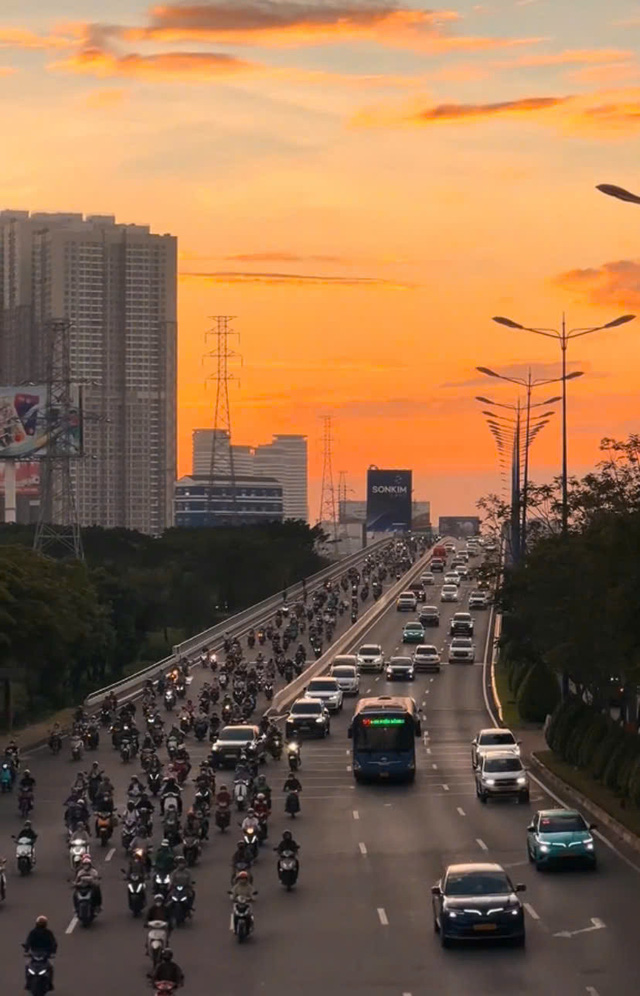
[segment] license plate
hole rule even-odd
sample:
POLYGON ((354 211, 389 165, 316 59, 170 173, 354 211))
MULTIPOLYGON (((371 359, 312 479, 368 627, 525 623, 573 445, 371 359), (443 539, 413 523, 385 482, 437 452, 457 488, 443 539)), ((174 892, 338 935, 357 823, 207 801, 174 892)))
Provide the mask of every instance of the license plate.
POLYGON ((384 771, 386 772, 381 772, 380 775, 381 778, 388 778, 389 776, 389 772, 388 772, 384 771))
POLYGON ((486 924, 480 924, 474 925, 474 931, 481 932, 488 932, 495 931, 497 925, 494 923, 488 923, 486 924))

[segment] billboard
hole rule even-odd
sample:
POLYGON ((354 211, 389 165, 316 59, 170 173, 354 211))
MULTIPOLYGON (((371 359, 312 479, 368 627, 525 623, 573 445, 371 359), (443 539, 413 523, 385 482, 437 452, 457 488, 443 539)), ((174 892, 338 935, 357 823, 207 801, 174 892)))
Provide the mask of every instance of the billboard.
POLYGON ((441 536, 448 536, 456 538, 464 538, 480 535, 480 517, 474 516, 448 516, 446 517, 440 517, 438 531, 441 536))
POLYGON ((398 530, 410 530, 412 519, 412 470, 382 470, 371 467, 367 472, 367 512, 366 525, 368 531, 379 532, 398 530))
POLYGON ((66 411, 54 403, 50 404, 47 387, 43 385, 0 386, 0 459, 26 459, 45 456, 49 446, 53 443, 56 453, 61 455, 78 456, 81 452, 80 388, 76 385, 72 389, 72 403, 66 411))
MULTIPOLYGON (((40 482, 41 464, 39 460, 32 461, 15 461, 16 495, 32 497, 38 496, 40 492, 40 482)), ((0 495, 5 494, 5 473, 6 465, 0 460, 0 495)))

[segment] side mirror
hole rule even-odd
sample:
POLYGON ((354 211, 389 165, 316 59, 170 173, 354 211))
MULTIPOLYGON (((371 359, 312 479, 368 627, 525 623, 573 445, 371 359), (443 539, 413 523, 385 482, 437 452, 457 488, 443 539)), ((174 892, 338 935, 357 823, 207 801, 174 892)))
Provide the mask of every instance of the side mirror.
POLYGON ((522 743, 522 741, 521 740, 517 740, 516 742, 519 747, 522 743))
POLYGON ((515 888, 515 892, 525 892, 527 888, 525 884, 520 883, 518 884, 517 884, 515 888))
POLYGON ((441 887, 438 883, 437 885, 432 886, 431 891, 432 895, 435 896, 439 896, 443 893, 441 891, 441 887))
POLYGON ((527 828, 527 832, 535 832, 535 828, 534 824, 530 824, 527 828))
POLYGON ((589 830, 596 830, 598 829, 598 825, 596 824, 590 824, 589 826, 589 830))

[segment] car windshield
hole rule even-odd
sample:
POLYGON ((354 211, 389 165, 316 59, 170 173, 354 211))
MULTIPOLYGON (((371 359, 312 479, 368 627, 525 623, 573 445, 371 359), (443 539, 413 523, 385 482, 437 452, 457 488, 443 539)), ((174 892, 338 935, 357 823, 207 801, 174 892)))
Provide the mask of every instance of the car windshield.
POLYGON ((471 623, 471 618, 469 614, 457 613, 453 616, 453 621, 457 623, 471 623))
POLYGON ((311 681, 308 687, 308 692, 336 692, 336 685, 334 680, 328 679, 317 679, 312 681, 311 681))
POLYGON ((413 719, 409 716, 390 715, 382 716, 360 716, 354 726, 354 750, 365 752, 387 752, 413 750, 415 741, 415 728, 413 719))
POLYGON ((451 585, 444 585, 442 589, 443 593, 448 593, 446 594, 455 593, 456 590, 455 586, 451 585))
POLYGON ((452 872, 447 875, 444 891, 444 895, 451 896, 468 897, 499 895, 509 894, 512 890, 506 873, 497 871, 470 871, 452 872))
POLYGON ((422 614, 429 615, 437 615, 439 611, 436 606, 424 606, 422 610, 422 614))
POLYGON ((354 668, 350 666, 341 666, 335 667, 332 670, 333 675, 337 678, 350 678, 354 677, 356 673, 354 668))
POLYGON ((303 703, 294 703, 291 709, 291 714, 298 715, 307 715, 320 714, 322 710, 322 706, 321 703, 311 702, 305 702, 303 703))
POLYGON ((420 645, 416 650, 416 654, 421 655, 427 655, 436 654, 438 649, 433 645, 420 645))
POLYGON ((362 656, 379 656, 381 652, 380 646, 374 645, 365 645, 360 648, 359 654, 362 656))
POLYGON ((248 727, 224 727, 220 734, 220 739, 230 741, 244 741, 254 739, 254 732, 252 728, 248 727))
POLYGON ((452 646, 458 648, 469 648, 472 646, 472 642, 470 638, 459 637, 452 640, 452 646))
POLYGON ((479 744, 483 746, 514 745, 516 742, 512 733, 508 732, 490 732, 488 733, 483 733, 479 738, 479 744))
POLYGON ((568 813, 564 814, 555 814, 552 816, 542 816, 540 819, 540 824, 539 828, 541 833, 558 833, 582 831, 587 831, 588 827, 581 815, 576 813, 568 813))
POLYGON ((410 631, 422 631, 422 624, 413 622, 409 623, 405 626, 405 630, 410 631))
POLYGON ((485 761, 484 768, 484 772, 516 772, 522 770, 522 766, 518 758, 489 758, 485 761))
POLYGON ((411 665, 412 661, 410 657, 392 657, 390 660, 390 665, 409 666, 411 665))

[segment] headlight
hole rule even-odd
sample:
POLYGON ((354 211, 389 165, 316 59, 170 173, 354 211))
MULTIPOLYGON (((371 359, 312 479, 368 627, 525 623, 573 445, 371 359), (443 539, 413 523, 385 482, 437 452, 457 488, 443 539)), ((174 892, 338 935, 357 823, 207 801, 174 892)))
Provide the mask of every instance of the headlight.
POLYGON ((594 843, 592 842, 587 842, 586 845, 586 849, 589 850, 594 850, 594 843))
POLYGON ((448 917, 453 919, 457 918, 457 914, 456 912, 447 910, 445 912, 448 917))
POLYGON ((324 722, 324 718, 323 717, 319 717, 316 719, 316 723, 322 723, 324 722))
POLYGON ((540 844, 540 851, 543 853, 548 853, 550 849, 548 845, 544 844, 540 844))
POLYGON ((491 778, 485 778, 483 775, 483 780, 487 786, 494 786, 495 784, 495 779, 491 778))
POLYGON ((519 776, 517 779, 517 784, 522 785, 526 784, 527 780, 526 776, 519 776))
POLYGON ((519 908, 515 908, 508 911, 512 914, 511 915, 517 916, 520 912, 519 908))
POLYGON ((212 746, 211 750, 215 752, 219 750, 220 748, 218 744, 216 743, 212 746))

